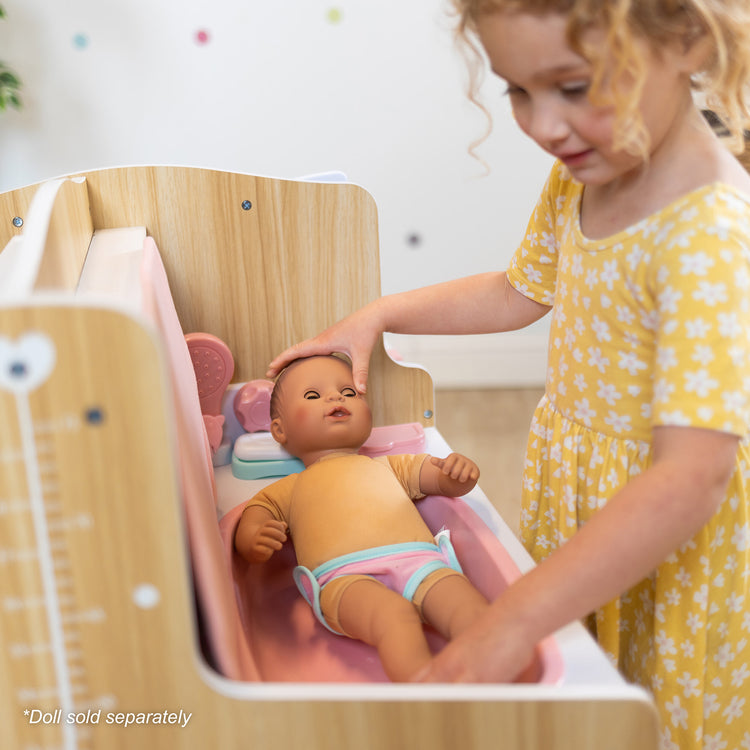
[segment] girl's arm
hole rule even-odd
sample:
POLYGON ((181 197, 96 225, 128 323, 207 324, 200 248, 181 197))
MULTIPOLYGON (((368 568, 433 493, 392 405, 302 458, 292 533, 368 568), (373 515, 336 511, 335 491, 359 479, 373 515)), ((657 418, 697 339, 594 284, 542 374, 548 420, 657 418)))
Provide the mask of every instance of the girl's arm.
POLYGON ((734 470, 739 437, 717 431, 682 427, 659 427, 654 429, 653 466, 634 478, 570 540, 513 585, 492 604, 489 613, 445 648, 436 658, 427 672, 419 677, 427 681, 512 681, 531 660, 536 643, 562 626, 607 603, 644 578, 672 553, 689 540, 710 519, 724 498, 727 484, 734 470))
POLYGON ((550 308, 526 297, 511 286, 503 272, 493 272, 463 278, 377 299, 315 337, 291 347, 274 359, 269 366, 267 377, 273 377, 289 362, 299 357, 340 352, 348 355, 352 361, 356 388, 365 392, 370 355, 380 335, 385 332, 408 334, 468 334, 501 332, 522 328, 542 317, 550 308))

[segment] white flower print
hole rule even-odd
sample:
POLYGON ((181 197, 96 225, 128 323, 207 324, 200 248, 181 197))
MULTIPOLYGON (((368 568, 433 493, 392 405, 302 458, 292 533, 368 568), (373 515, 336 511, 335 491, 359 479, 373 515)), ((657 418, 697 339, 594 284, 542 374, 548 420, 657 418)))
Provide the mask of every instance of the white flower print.
POLYGON ((730 312, 728 313, 719 313, 717 316, 719 323, 718 329, 720 334, 725 337, 730 339, 737 338, 743 333, 743 327, 736 312, 730 312))
POLYGON ((705 276, 709 270, 715 263, 714 259, 706 253, 701 251, 693 254, 684 254, 680 256, 681 271, 682 275, 693 274, 700 276, 705 276))
POLYGON ((613 411, 609 411, 609 416, 604 419, 604 422, 612 427, 615 433, 628 432, 631 428, 631 416, 627 415, 619 414, 613 411))
POLYGON ((657 246, 663 243, 667 238, 675 226, 675 222, 666 222, 659 227, 657 232, 654 238, 654 244, 657 246))
POLYGON ((679 571, 675 576, 676 579, 683 587, 688 588, 691 586, 692 580, 692 575, 686 571, 684 567, 680 567, 679 571))
POLYGON ((687 659, 692 659, 695 654, 695 644, 691 641, 685 641, 679 645, 683 653, 683 656, 687 659))
POLYGON ((710 364, 714 358, 714 354, 712 349, 710 346, 697 344, 694 348, 691 359, 698 362, 704 366, 704 367, 710 364))
POLYGON ((618 391, 615 385, 610 383, 605 383, 601 380, 598 380, 597 383, 599 387, 597 394, 597 396, 605 401, 609 406, 614 406, 617 400, 621 399, 622 395, 618 391))
POLYGON ((659 630, 654 639, 659 655, 670 655, 677 653, 673 638, 668 637, 664 630, 659 630))
POLYGON ((750 670, 747 663, 743 663, 740 667, 732 671, 731 684, 735 687, 740 687, 750 676, 750 670))
POLYGON ((728 612, 742 612, 744 605, 744 596, 739 593, 732 593, 727 599, 726 604, 728 612))
POLYGON ((596 411, 591 407, 588 399, 585 398, 580 401, 575 401, 575 410, 574 414, 575 418, 581 420, 585 425, 590 427, 592 422, 592 418, 596 416, 596 411))
POLYGON ((731 700, 729 705, 724 710, 721 714, 727 717, 727 723, 731 723, 734 719, 741 718, 743 714, 743 708, 746 702, 746 698, 734 695, 731 700))
POLYGON ((706 735, 703 739, 703 746, 704 750, 726 750, 728 742, 722 739, 722 733, 719 732, 713 735, 706 735))
POLYGON ((726 284, 720 282, 716 283, 711 283, 707 281, 701 281, 698 285, 698 289, 693 293, 693 297, 698 300, 704 301, 708 306, 714 306, 728 299, 726 284))
POLYGON ((597 368, 600 373, 603 375, 610 363, 609 359, 603 355, 601 349, 598 347, 591 347, 588 349, 589 359, 587 364, 597 368))
POLYGON ((734 657, 734 654, 729 643, 723 643, 717 650, 714 655, 714 659, 719 665, 723 669, 731 662, 734 657))
POLYGON ((655 331, 658 327, 660 319, 659 313, 656 309, 648 313, 641 313, 641 324, 646 330, 655 331))
POLYGON ((722 216, 718 216, 713 224, 707 227, 706 230, 707 234, 716 236, 719 240, 726 241, 729 236, 729 231, 734 225, 734 221, 733 221, 727 217, 722 216))
POLYGON ((672 313, 673 314, 677 312, 679 302, 683 296, 682 292, 667 285, 658 297, 659 306, 662 312, 672 313))
POLYGON ((719 702, 716 694, 704 693, 704 718, 708 718, 715 712, 720 708, 719 702))
POLYGON ((731 540, 732 544, 736 547, 737 551, 742 552, 750 549, 750 523, 746 523, 742 526, 735 524, 734 527, 734 533, 731 540))
POLYGON ((635 270, 640 262, 644 259, 645 253, 641 246, 635 243, 630 253, 626 256, 626 260, 632 270, 635 270))
POLYGON ((687 698, 694 696, 700 695, 701 691, 699 688, 699 681, 697 678, 693 678, 689 672, 684 672, 682 677, 676 679, 677 683, 683 688, 683 695, 687 698))
POLYGON ((540 241, 540 245, 545 248, 549 251, 553 253, 557 252, 558 243, 557 238, 555 234, 550 232, 542 232, 542 237, 540 241))
POLYGON ((595 334, 598 341, 610 341, 611 339, 610 328, 608 324, 597 315, 594 315, 591 327, 595 334))
POLYGON ((530 264, 523 268, 523 272, 529 282, 537 284, 541 282, 543 277, 541 271, 536 269, 535 267, 530 264))
POLYGON ((744 392, 738 391, 731 391, 722 393, 722 398, 724 402, 724 408, 729 412, 744 412, 747 407, 747 398, 744 392))
POLYGON ((695 230, 690 229, 673 236, 668 246, 670 249, 674 247, 682 247, 684 248, 689 247, 692 240, 695 235, 695 230))
POLYGON ((705 612, 708 602, 708 587, 705 583, 699 589, 695 591, 693 599, 705 612))
POLYGON ((635 320, 635 314, 631 308, 626 306, 616 306, 616 312, 617 320, 627 326, 631 326, 635 320))
POLYGON ((583 271, 582 258, 580 255, 576 255, 573 259, 571 267, 571 275, 576 278, 582 275, 583 271))
POLYGON ((671 383, 663 379, 659 379, 654 386, 654 402, 668 402, 676 387, 671 383))
POLYGON ((616 259, 611 261, 604 261, 603 268, 601 275, 602 282, 606 284, 608 290, 612 290, 614 282, 620 279, 620 274, 617 268, 617 263, 616 259))
POLYGON ((686 372, 684 376, 686 381, 685 388, 686 392, 695 392, 699 397, 704 398, 708 395, 710 391, 718 387, 719 383, 716 379, 710 377, 709 373, 705 368, 694 372, 686 372))
POLYGON ((676 355, 675 347, 671 347, 663 346, 658 348, 656 355, 656 362, 660 370, 665 370, 670 369, 678 365, 679 361, 676 355))
POLYGON ((598 273, 596 269, 589 269, 586 275, 585 284, 590 288, 595 287, 598 283, 598 273))
POLYGON ((687 710, 681 706, 679 697, 675 696, 674 700, 666 702, 666 708, 671 717, 672 725, 683 729, 687 729, 687 719, 688 715, 687 710))
POLYGON ((700 318, 696 318, 685 323, 686 332, 687 338, 705 338, 711 329, 711 324, 700 318))
POLYGON ((635 353, 631 352, 620 352, 620 356, 619 367, 627 371, 631 376, 635 376, 640 371, 647 369, 647 364, 639 359, 635 353))

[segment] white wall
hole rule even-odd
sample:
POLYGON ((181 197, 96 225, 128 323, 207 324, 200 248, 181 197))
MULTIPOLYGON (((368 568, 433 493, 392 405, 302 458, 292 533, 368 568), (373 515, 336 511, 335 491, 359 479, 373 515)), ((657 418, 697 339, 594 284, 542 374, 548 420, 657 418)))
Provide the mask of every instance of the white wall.
MULTIPOLYGON (((9 18, 0 24, 0 58, 15 68, 24 81, 24 110, 0 115, 0 191, 73 171, 128 164, 184 164, 290 178, 337 169, 372 193, 379 206, 383 292, 388 293, 506 265, 522 232, 551 162, 513 126, 499 82, 489 80, 484 93, 496 121, 492 136, 480 151, 492 170, 489 178, 467 152, 468 144, 484 129, 484 117, 465 99, 465 65, 454 46, 446 0, 98 0, 1 0, 9 18)), ((405 358, 424 362, 439 385, 537 384, 543 380, 545 323, 526 334, 456 340, 442 337, 399 339, 394 344, 405 358)))

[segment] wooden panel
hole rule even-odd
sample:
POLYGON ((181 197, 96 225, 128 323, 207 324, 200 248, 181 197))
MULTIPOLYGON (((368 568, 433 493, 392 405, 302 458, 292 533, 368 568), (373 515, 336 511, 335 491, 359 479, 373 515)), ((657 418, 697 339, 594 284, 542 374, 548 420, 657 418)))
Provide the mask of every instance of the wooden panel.
MULTIPOLYGON (((144 225, 162 254, 183 331, 205 331, 218 336, 228 344, 236 359, 235 383, 264 376, 267 363, 286 346, 315 334, 380 294, 380 279, 376 207, 369 193, 356 186, 297 182, 208 170, 176 167, 132 167, 86 172, 94 229, 144 225)), ((375 425, 414 421, 432 425, 434 403, 431 379, 421 370, 396 366, 379 347, 372 360, 370 389, 375 425)), ((25 215, 34 187, 0 195, 0 247, 16 232, 11 218, 25 215)))
POLYGON ((84 182, 67 180, 60 186, 50 219, 46 245, 35 289, 60 289, 72 291, 76 288, 93 233, 92 219, 89 210, 87 189, 84 182))
POLYGON ((641 694, 624 688, 618 701, 601 697, 594 686, 587 696, 535 686, 508 687, 503 694, 477 693, 460 686, 433 698, 417 685, 390 699, 387 690, 370 699, 353 689, 325 700, 326 686, 310 686, 308 701, 292 697, 301 687, 291 685, 288 699, 279 687, 228 682, 201 664, 182 519, 180 514, 158 344, 144 328, 120 313, 66 306, 0 309, 0 325, 6 353, 0 375, 0 577, 2 584, 0 627, 0 747, 180 750, 267 748, 321 750, 356 747, 360 750, 496 750, 656 750, 656 721, 653 707, 641 694), (25 711, 84 713, 90 709, 99 720, 79 725, 33 723, 25 711), (122 725, 126 715, 191 714, 187 726, 122 725), (40 345, 28 346, 31 332, 54 351, 51 360, 40 345), (12 372, 31 379, 27 388, 13 387, 12 372), (45 560, 53 562, 51 587, 44 579, 45 560))

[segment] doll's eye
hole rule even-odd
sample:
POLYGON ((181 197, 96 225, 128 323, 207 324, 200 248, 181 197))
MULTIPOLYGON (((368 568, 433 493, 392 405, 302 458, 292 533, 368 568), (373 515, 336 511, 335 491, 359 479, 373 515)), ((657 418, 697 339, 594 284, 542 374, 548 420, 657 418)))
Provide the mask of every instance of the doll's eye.
POLYGON ((316 391, 312 390, 310 390, 306 392, 305 391, 304 398, 308 400, 318 399, 320 398, 320 394, 316 391))
POLYGON ((344 388, 341 392, 345 397, 355 397, 356 393, 355 389, 348 387, 344 388))

